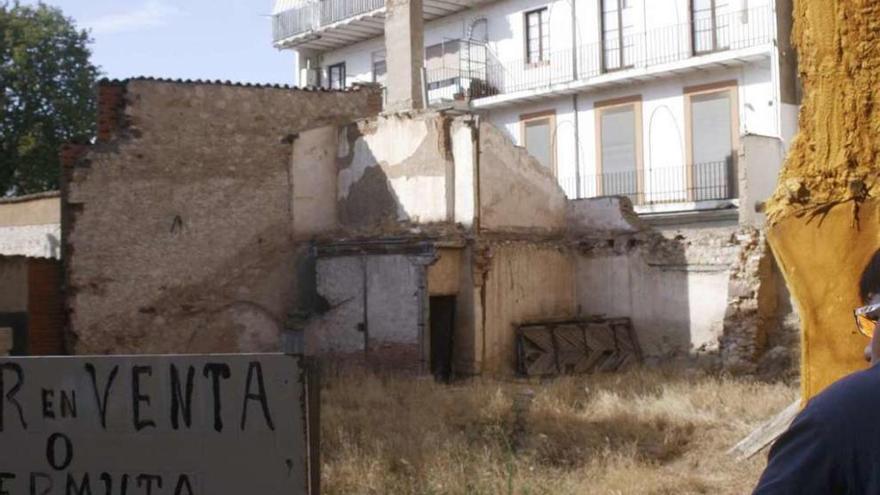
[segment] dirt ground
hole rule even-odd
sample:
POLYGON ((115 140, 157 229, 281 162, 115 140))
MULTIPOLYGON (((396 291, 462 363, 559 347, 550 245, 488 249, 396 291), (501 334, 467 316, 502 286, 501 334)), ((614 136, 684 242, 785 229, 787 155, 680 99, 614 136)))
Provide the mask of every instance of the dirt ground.
POLYGON ((686 371, 640 369, 621 374, 561 378, 541 383, 509 382, 476 379, 445 386, 429 379, 381 376, 364 373, 325 371, 322 404, 323 488, 329 494, 749 494, 765 464, 766 451, 746 462, 737 463, 724 452, 767 418, 780 411, 798 396, 797 386, 780 383, 766 383, 686 371))

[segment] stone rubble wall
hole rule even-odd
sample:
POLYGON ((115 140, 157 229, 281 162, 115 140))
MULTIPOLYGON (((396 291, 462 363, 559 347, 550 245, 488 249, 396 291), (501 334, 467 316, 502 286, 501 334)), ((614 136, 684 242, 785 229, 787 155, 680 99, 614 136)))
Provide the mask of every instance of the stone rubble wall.
POLYGON ((298 291, 298 265, 305 248, 294 243, 291 184, 293 145, 300 133, 309 129, 341 125, 379 112, 382 96, 371 88, 343 91, 308 91, 295 89, 177 81, 131 80, 101 83, 99 91, 98 143, 92 146, 75 145, 64 148, 63 224, 69 330, 75 353, 162 353, 267 351, 279 349, 279 335, 298 291))

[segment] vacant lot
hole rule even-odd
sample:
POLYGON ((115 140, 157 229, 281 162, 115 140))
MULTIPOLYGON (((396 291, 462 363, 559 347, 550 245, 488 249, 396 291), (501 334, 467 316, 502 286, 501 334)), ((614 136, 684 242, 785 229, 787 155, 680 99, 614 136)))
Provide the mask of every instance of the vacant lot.
POLYGON ((503 382, 480 379, 444 386, 427 379, 378 376, 365 373, 326 372, 323 396, 323 484, 326 494, 416 494, 680 494, 693 493, 734 494, 749 493, 765 463, 765 452, 746 462, 736 463, 724 451, 764 420, 795 400, 798 391, 792 386, 674 371, 635 370, 624 374, 562 378, 542 383, 503 382), (529 389, 534 394, 529 407, 527 398, 529 389))

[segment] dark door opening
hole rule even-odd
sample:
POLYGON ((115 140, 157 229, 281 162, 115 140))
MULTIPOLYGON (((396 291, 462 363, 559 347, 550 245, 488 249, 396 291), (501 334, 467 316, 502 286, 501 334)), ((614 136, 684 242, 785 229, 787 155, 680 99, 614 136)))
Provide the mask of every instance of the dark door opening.
POLYGON ((452 359, 455 313, 455 296, 435 296, 430 298, 430 368, 432 373, 438 381, 449 381, 452 374, 452 359))

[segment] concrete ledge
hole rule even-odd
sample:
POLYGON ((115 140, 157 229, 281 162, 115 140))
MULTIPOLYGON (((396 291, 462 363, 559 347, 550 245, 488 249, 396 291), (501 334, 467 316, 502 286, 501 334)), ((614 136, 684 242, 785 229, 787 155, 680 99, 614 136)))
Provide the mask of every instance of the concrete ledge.
POLYGON ((621 196, 602 197, 578 199, 568 201, 566 215, 568 232, 576 234, 591 234, 597 231, 616 232, 637 232, 646 228, 634 210, 631 202, 628 198, 621 196))
POLYGON ((645 214, 640 215, 640 219, 648 225, 652 227, 677 226, 692 224, 728 222, 738 223, 739 219, 739 210, 735 207, 727 207, 729 208, 702 210, 683 211, 663 213, 645 214))

